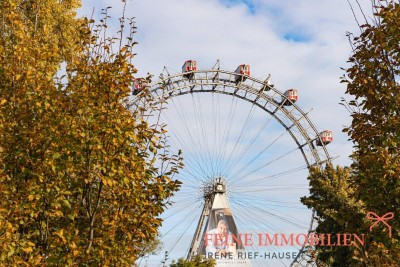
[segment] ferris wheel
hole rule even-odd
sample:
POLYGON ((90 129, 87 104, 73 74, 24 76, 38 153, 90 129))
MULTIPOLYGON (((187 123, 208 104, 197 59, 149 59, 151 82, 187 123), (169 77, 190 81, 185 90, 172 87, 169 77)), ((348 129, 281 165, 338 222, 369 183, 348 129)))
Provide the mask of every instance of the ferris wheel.
MULTIPOLYGON (((161 111, 156 120, 167 125, 171 150, 182 150, 185 166, 175 178, 183 183, 180 191, 171 199, 172 205, 162 216, 164 221, 161 230, 162 252, 158 255, 147 257, 146 264, 141 262, 138 266, 163 266, 168 259, 189 258, 197 254, 206 254, 207 246, 204 241, 211 228, 220 227, 221 220, 229 229, 228 233, 246 233, 253 237, 253 242, 246 244, 236 241, 234 248, 228 249, 245 256, 248 266, 315 266, 309 255, 310 246, 305 245, 279 246, 265 245, 262 240, 265 234, 311 233, 315 228, 314 213, 301 204, 300 198, 307 195, 309 190, 307 178, 309 168, 313 166, 321 167, 332 159, 325 146, 333 141, 333 134, 331 130, 318 131, 306 114, 297 104, 301 101, 298 90, 292 89, 280 91, 271 83, 270 75, 265 81, 251 77, 250 66, 246 64, 239 65, 235 71, 221 70, 219 61, 211 68, 198 70, 196 60, 187 60, 180 71, 175 73, 165 68, 158 81, 152 85, 147 84, 143 78, 134 81, 133 94, 137 95, 144 89, 148 90, 152 96, 152 103, 142 103, 137 105, 159 105, 161 111)), ((225 266, 222 262, 216 266, 225 266)))

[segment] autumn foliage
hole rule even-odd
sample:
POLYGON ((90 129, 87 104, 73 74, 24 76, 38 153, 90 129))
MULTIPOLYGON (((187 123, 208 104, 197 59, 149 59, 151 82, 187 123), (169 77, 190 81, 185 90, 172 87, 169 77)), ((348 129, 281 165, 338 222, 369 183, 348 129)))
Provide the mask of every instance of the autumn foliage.
POLYGON ((196 257, 190 260, 182 258, 180 258, 177 262, 173 261, 172 262, 170 266, 171 267, 213 267, 217 264, 216 263, 215 259, 211 258, 207 259, 200 255, 197 255, 196 257))
POLYGON ((130 110, 132 80, 136 71, 132 63, 134 42, 134 24, 121 17, 121 35, 116 38, 108 37, 106 30, 107 13, 97 27, 89 19, 77 19, 75 11, 80 1, 1 0, 0 5, 0 231, 0 266, 130 266, 145 249, 147 244, 157 236, 161 221, 158 217, 167 205, 167 201, 179 187, 179 183, 172 178, 182 165, 180 155, 170 155, 166 146, 165 131, 162 127, 152 127, 139 117, 139 110, 130 110))
POLYGON ((398 1, 373 1, 375 13, 372 21, 361 26, 361 34, 357 36, 350 35, 353 52, 349 60, 350 65, 343 80, 347 87, 347 93, 354 98, 345 104, 351 113, 352 125, 345 129, 354 145, 353 163, 351 169, 328 166, 325 170, 313 169, 310 176, 311 196, 302 200, 305 204, 316 209, 319 221, 317 231, 321 232, 366 234, 367 239, 365 247, 343 247, 319 248, 319 259, 330 266, 399 266, 400 258, 400 121, 399 113, 400 101, 400 5, 398 1), (368 212, 373 212, 380 217, 393 213, 395 217, 386 221, 387 225, 380 221, 371 232, 370 227, 375 221, 367 217, 368 212))

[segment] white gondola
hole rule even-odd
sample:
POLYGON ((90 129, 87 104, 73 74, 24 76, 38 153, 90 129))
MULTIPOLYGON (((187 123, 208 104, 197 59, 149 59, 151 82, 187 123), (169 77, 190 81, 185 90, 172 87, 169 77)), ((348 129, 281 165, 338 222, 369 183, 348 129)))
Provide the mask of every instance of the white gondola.
POLYGON ((269 75, 266 80, 266 84, 271 87, 275 87, 274 86, 271 75, 269 75))
POLYGON ((194 60, 187 60, 182 67, 182 72, 184 77, 191 79, 195 76, 194 75, 193 71, 196 71, 197 69, 197 62, 194 60))
POLYGON ((247 78, 247 76, 250 76, 250 65, 244 64, 240 65, 239 65, 235 71, 236 75, 237 74, 235 78, 235 82, 238 83, 240 81, 245 81, 247 78))
POLYGON ((298 99, 298 93, 297 89, 288 89, 284 94, 285 97, 282 97, 283 105, 288 106, 292 105, 292 103, 295 103, 298 99), (288 101, 289 100, 291 101, 288 101))
POLYGON ((133 81, 132 89, 132 93, 133 95, 137 95, 144 89, 149 86, 148 85, 147 82, 145 78, 138 78, 133 81))
POLYGON ((320 133, 320 138, 317 138, 316 143, 317 146, 327 145, 333 141, 333 131, 329 130, 324 130, 324 131, 320 133))

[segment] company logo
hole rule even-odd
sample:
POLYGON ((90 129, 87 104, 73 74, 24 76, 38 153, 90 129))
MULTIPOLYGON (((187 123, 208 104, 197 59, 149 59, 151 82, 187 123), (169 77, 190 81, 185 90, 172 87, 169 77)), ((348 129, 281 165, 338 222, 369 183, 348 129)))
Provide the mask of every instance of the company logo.
POLYGON ((370 230, 371 233, 372 231, 372 230, 375 226, 381 222, 388 227, 389 231, 389 236, 391 239, 392 235, 392 229, 391 227, 386 221, 390 220, 394 218, 394 213, 392 212, 387 213, 381 217, 376 214, 377 213, 372 212, 368 212, 366 216, 367 218, 373 221, 376 221, 371 225, 370 230))
MULTIPOLYGON (((218 260, 228 260, 229 264, 254 259, 295 259, 298 255, 292 251, 284 251, 279 248, 276 252, 246 251, 245 248, 257 246, 263 250, 269 247, 297 247, 302 246, 319 247, 323 246, 327 247, 338 246, 347 247, 345 246, 365 247, 366 238, 366 234, 346 233, 335 233, 337 234, 311 232, 307 233, 259 233, 255 234, 251 233, 234 233, 226 230, 227 224, 224 220, 220 220, 216 228, 204 233, 204 238, 202 243, 204 256, 218 260)), ((389 212, 380 217, 374 212, 368 212, 365 217, 371 221, 370 232, 372 232, 375 227, 381 223, 387 227, 390 239, 392 236, 392 228, 388 221, 394 218, 394 212, 389 212)))

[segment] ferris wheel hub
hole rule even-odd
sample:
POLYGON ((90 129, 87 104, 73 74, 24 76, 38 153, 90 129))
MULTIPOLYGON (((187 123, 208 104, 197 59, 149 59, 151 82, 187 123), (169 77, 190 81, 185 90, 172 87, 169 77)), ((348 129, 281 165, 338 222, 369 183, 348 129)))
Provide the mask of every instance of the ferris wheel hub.
POLYGON ((203 188, 203 197, 206 199, 210 198, 215 195, 218 194, 222 194, 226 193, 226 187, 227 183, 226 178, 219 176, 215 177, 214 177, 210 183, 205 184, 205 185, 203 188))

